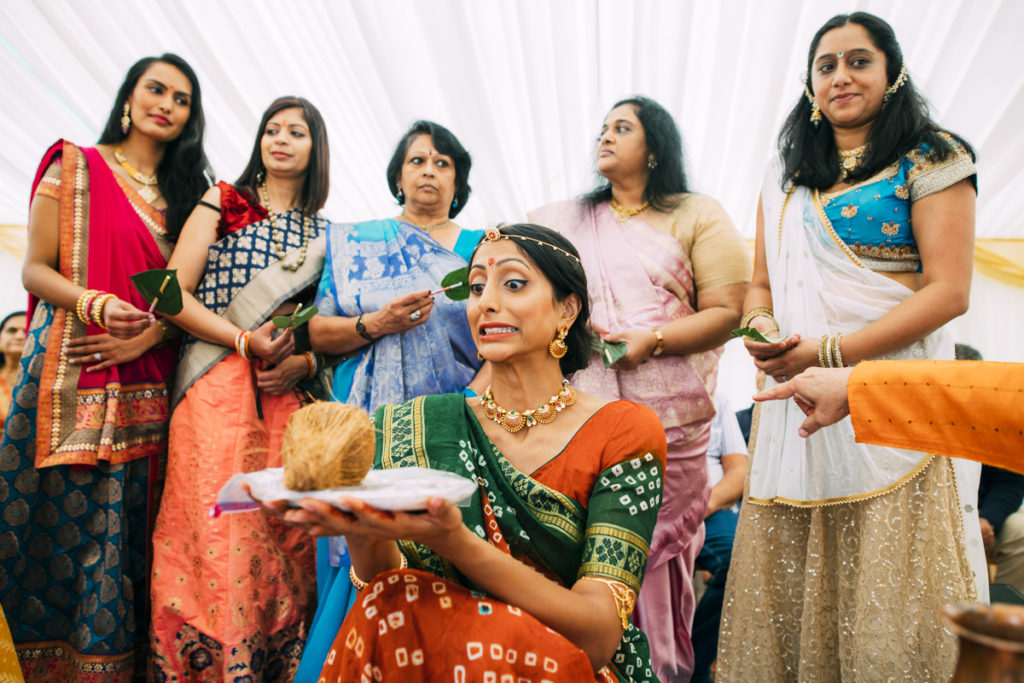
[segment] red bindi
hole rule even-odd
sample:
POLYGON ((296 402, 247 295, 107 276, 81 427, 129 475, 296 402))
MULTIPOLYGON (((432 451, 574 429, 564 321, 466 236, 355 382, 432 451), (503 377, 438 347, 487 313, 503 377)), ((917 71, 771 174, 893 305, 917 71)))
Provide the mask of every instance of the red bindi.
POLYGON ((495 258, 494 257, 490 257, 488 260, 488 265, 490 266, 494 266, 495 262, 495 258))

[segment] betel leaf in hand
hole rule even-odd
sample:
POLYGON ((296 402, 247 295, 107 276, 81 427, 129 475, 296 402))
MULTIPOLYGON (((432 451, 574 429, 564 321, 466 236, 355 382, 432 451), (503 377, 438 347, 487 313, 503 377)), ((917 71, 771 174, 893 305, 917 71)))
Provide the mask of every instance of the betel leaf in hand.
POLYGON ((745 337, 761 343, 774 343, 773 341, 768 339, 759 331, 754 328, 749 327, 745 327, 730 331, 730 334, 734 337, 745 337))
POLYGON ((626 355, 627 348, 625 342, 607 342, 602 339, 594 332, 591 338, 591 348, 600 355, 604 363, 605 367, 610 367, 626 355))
POLYGON ((468 267, 462 267, 451 272, 444 276, 441 282, 441 289, 446 295, 449 298, 456 301, 462 301, 468 299, 470 291, 469 286, 468 267))
POLYGON ((296 308, 291 315, 275 316, 271 319, 277 328, 290 328, 295 329, 308 322, 312 317, 318 313, 318 308, 314 306, 303 308, 301 302, 296 308))
POLYGON ((182 294, 175 270, 169 269, 153 269, 133 274, 130 279, 144 299, 151 304, 151 312, 155 311, 164 315, 176 315, 182 311, 182 294))

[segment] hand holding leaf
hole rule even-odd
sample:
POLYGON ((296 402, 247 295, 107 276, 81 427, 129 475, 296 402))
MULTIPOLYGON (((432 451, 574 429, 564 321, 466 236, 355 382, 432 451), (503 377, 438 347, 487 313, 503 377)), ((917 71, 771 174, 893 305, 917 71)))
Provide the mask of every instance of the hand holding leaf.
POLYGON ((760 343, 776 343, 764 336, 761 332, 754 328, 750 327, 745 327, 730 331, 730 334, 734 337, 744 337, 760 343))
POLYGON ((451 272, 444 276, 441 282, 442 288, 430 292, 431 296, 444 292, 449 299, 456 301, 462 301, 468 299, 470 291, 469 286, 468 267, 462 267, 451 272))
POLYGON ((176 275, 176 270, 170 269, 153 269, 134 274, 130 278, 142 297, 151 304, 149 310, 150 314, 155 311, 164 315, 173 316, 181 312, 183 306, 181 288, 176 275))
POLYGON ((303 309, 301 302, 292 313, 291 315, 275 316, 272 319, 274 325, 279 328, 288 328, 295 329, 308 322, 312 317, 318 313, 318 309, 315 305, 303 309))
POLYGON ((597 352, 601 357, 604 363, 605 367, 611 367, 626 355, 627 351, 627 347, 626 342, 605 342, 598 334, 593 333, 591 339, 591 349, 597 352))

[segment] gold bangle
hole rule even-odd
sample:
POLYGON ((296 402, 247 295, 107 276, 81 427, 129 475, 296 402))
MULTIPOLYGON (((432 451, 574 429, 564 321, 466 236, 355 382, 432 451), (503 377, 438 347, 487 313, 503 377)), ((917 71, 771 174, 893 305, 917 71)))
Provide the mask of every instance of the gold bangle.
POLYGON ((118 297, 114 294, 107 293, 97 297, 92 304, 90 314, 92 319, 95 324, 105 330, 107 329, 103 317, 103 312, 105 307, 110 300, 118 297))
POLYGON ((845 367, 840 347, 840 342, 842 337, 842 333, 837 333, 833 339, 833 357, 834 367, 839 368, 845 367))
POLYGON ((636 603, 636 593, 629 587, 618 581, 592 575, 588 575, 581 578, 600 582, 608 586, 612 593, 615 606, 623 631, 627 630, 630 624, 629 618, 633 611, 636 603))
POLYGON ((88 316, 88 310, 96 296, 102 293, 99 290, 87 289, 77 298, 75 310, 77 316, 82 323, 87 325, 91 322, 88 316))
POLYGON ((752 308, 745 313, 742 318, 740 324, 740 328, 748 327, 750 322, 755 318, 761 316, 767 317, 773 320, 777 326, 773 313, 773 310, 764 306, 758 306, 752 308))
POLYGON ((651 355, 654 356, 658 356, 662 354, 664 349, 664 338, 662 332, 658 329, 654 329, 652 330, 656 338, 656 345, 651 355))
MULTIPOLYGON (((368 583, 359 578, 355 572, 354 566, 350 566, 350 570, 349 574, 350 580, 354 588, 358 591, 362 591, 368 583)), ((408 565, 405 555, 400 552, 400 563, 399 570, 406 569, 408 565)))
POLYGON ((827 351, 829 340, 829 335, 824 335, 819 339, 818 354, 818 366, 824 368, 831 367, 831 363, 829 361, 827 351))

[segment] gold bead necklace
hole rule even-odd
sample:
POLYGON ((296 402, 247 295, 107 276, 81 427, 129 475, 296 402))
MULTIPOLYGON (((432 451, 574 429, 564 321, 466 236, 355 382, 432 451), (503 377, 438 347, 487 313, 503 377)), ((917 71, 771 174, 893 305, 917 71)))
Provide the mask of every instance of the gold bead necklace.
POLYGON ((845 181, 851 173, 855 172, 862 162, 866 149, 866 144, 849 150, 839 150, 841 180, 845 181))
POLYGON ((129 174, 132 178, 144 186, 138 190, 138 194, 148 203, 152 203, 157 198, 157 192, 154 188, 158 182, 156 175, 148 176, 143 174, 134 168, 123 153, 121 145, 117 145, 114 149, 114 156, 117 161, 129 174))
POLYGON ((453 222, 450 218, 441 224, 433 226, 426 226, 415 223, 409 219, 404 210, 399 217, 400 221, 425 232, 432 232, 443 228, 451 224, 453 222))
POLYGON ((276 254, 281 262, 282 268, 294 272, 306 261, 309 240, 311 217, 303 216, 302 229, 302 240, 298 259, 292 265, 284 262, 286 254, 284 247, 284 231, 278 229, 274 211, 272 210, 266 183, 259 186, 262 202, 267 210, 271 226, 271 240, 276 254))
POLYGON ((610 206, 617 221, 623 223, 647 209, 649 206, 649 201, 645 201, 638 207, 632 209, 628 209, 622 206, 612 197, 610 204, 610 206))
POLYGON ((567 379, 563 379, 561 389, 557 395, 551 397, 548 401, 537 408, 520 412, 505 408, 495 403, 490 384, 480 398, 480 402, 484 407, 486 417, 499 425, 508 432, 513 433, 539 424, 545 424, 553 422, 562 410, 573 405, 577 402, 577 392, 569 383, 567 379))

